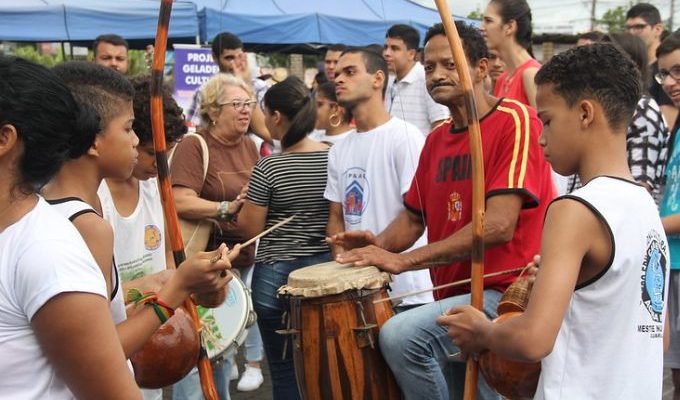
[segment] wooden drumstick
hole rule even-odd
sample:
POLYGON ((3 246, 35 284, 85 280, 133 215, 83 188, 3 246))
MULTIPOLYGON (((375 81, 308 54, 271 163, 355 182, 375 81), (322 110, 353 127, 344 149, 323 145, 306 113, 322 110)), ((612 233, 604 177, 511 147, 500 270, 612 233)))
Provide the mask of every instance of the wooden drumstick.
MULTIPOLYGON (((291 216, 282 220, 274 225, 267 229, 245 242, 241 244, 242 248, 246 247, 254 243, 259 239, 265 236, 270 233, 274 230, 286 224, 292 220, 296 215, 291 216)), ((218 254, 209 261, 213 264, 220 260, 222 254, 218 254)), ((226 269, 219 274, 223 277, 227 276, 226 275, 226 269)), ((228 254, 233 250, 229 249, 228 254)))
MULTIPOLYGON (((444 284, 430 288, 415 291, 394 297, 381 299, 373 301, 373 304, 376 304, 388 301, 396 301, 408 297, 419 294, 446 288, 458 286, 469 283, 473 280, 470 278, 450 283, 444 284)), ((513 269, 490 273, 483 275, 483 279, 499 276, 515 273, 523 270, 527 267, 521 267, 513 269)))

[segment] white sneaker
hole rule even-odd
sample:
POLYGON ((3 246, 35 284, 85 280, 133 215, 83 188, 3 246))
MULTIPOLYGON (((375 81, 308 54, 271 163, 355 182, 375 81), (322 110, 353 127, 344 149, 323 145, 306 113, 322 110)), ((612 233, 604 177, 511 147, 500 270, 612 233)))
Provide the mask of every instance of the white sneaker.
POLYGON ((258 389, 262 384, 264 379, 262 373, 261 368, 252 367, 246 364, 245 366, 245 370, 240 379, 237 385, 237 390, 242 391, 252 391, 258 389))
POLYGON ((239 373, 237 365, 234 363, 232 363, 230 376, 229 380, 235 380, 239 378, 239 373))

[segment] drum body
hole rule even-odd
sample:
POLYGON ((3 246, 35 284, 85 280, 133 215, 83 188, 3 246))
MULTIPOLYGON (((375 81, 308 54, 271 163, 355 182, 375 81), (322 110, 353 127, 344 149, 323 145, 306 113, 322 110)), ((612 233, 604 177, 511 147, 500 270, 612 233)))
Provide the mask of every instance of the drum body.
POLYGON ((279 292, 290 295, 290 316, 291 328, 288 332, 293 334, 294 361, 298 385, 302 398, 311 400, 322 399, 400 399, 401 395, 391 372, 381 355, 378 344, 379 329, 393 314, 390 301, 373 304, 374 300, 388 298, 386 287, 388 279, 372 266, 368 275, 358 271, 362 268, 355 268, 331 262, 300 269, 290 274, 288 286, 282 287, 279 292), (353 272, 359 272, 360 277, 353 281, 350 277, 353 272), (314 281, 316 276, 320 278, 316 287, 314 281), (324 281, 333 282, 327 286, 324 281), (304 287, 295 287, 297 283, 304 287))
POLYGON ((229 283, 229 290, 225 301, 219 306, 215 308, 207 308, 199 306, 197 308, 203 326, 201 336, 203 345, 211 361, 219 361, 231 351, 236 349, 243 344, 247 335, 247 329, 256 322, 256 316, 253 307, 250 291, 238 277, 234 276, 229 283))

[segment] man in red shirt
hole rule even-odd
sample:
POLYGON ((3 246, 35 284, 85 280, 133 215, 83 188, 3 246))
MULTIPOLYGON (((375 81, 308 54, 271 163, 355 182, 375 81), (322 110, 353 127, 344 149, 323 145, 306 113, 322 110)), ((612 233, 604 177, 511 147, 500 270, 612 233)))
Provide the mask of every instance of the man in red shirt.
MULTIPOLYGON (((371 265, 395 274, 429 266, 434 286, 470 278, 471 226, 472 168, 463 91, 443 28, 438 24, 429 29, 425 41, 425 65, 427 88, 435 101, 449 106, 453 118, 434 130, 427 138, 411 188, 403 198, 406 209, 378 237, 367 231, 342 233, 329 238, 331 242, 353 250, 338 256, 338 262, 371 265), (426 226, 428 231, 428 245, 402 254, 421 234, 426 226)), ((478 30, 458 21, 457 28, 462 39, 473 82, 473 90, 480 118, 484 159, 486 203, 485 220, 485 272, 495 272, 526 265, 539 250, 543 217, 548 204, 555 196, 550 170, 537 140, 542 126, 533 109, 514 100, 500 100, 489 95, 484 91, 483 82, 488 72, 488 50, 478 30)), ((469 285, 441 290, 435 293, 436 302, 401 313, 389 320, 380 331, 380 347, 407 399, 449 399, 462 392, 462 369, 448 362, 448 355, 458 351, 446 334, 446 328, 436 325, 435 319, 451 306, 470 303, 469 285), (449 374, 446 370, 451 367, 460 374, 449 374)), ((485 280, 484 308, 489 317, 495 317, 498 299, 514 277, 503 276, 485 280)), ((499 398, 483 383, 480 387, 480 398, 499 398)))

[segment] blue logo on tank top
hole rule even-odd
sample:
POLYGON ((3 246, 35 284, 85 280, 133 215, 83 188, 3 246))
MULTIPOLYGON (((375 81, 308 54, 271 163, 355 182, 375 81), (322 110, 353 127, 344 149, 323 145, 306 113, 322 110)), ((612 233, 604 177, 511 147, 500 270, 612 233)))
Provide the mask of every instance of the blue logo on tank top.
POLYGON ((647 238, 648 245, 643 263, 641 276, 642 302, 650 314, 653 321, 661 323, 662 313, 664 309, 664 294, 668 263, 667 256, 667 247, 665 242, 657 232, 651 231, 647 238))

